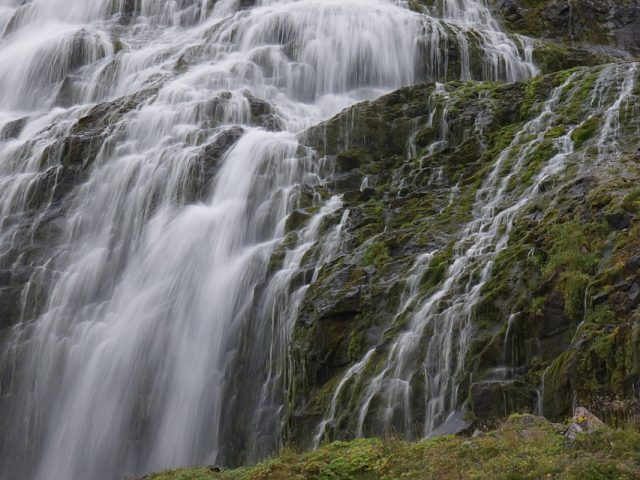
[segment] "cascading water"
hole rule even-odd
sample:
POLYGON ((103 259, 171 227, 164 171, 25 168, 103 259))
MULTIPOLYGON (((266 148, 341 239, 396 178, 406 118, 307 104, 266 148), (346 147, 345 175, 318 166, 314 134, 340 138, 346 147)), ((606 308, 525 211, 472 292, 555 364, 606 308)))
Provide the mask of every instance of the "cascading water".
MULTIPOLYGON (((453 248, 448 268, 441 283, 434 291, 421 293, 415 290, 416 281, 429 272, 430 262, 416 263, 407 276, 408 294, 402 296, 396 319, 407 324, 377 356, 372 349, 342 377, 324 419, 319 425, 315 443, 319 443, 340 416, 336 403, 340 395, 356 397, 357 419, 346 422, 356 435, 395 433, 417 438, 467 428, 463 418, 464 403, 459 388, 468 380, 464 365, 472 331, 471 321, 483 287, 489 279, 498 254, 507 247, 516 216, 540 196, 548 183, 561 176, 566 167, 568 158, 574 154, 574 132, 594 117, 602 119, 602 127, 595 141, 596 152, 595 166, 605 160, 613 162, 613 154, 620 151, 620 118, 629 107, 637 81, 637 63, 605 66, 592 83, 582 78, 584 72, 574 72, 554 89, 536 117, 519 128, 509 145, 498 154, 476 194, 472 210, 472 219, 463 229, 453 248), (553 137, 553 154, 533 177, 530 185, 516 195, 512 191, 514 180, 524 177, 527 166, 541 144, 553 137), (557 135, 551 135, 566 107, 575 103, 587 111, 584 118, 557 135), (422 392, 425 398, 416 400, 416 392, 422 392)), ((510 352, 512 332, 517 313, 508 319, 502 354, 503 367, 492 370, 493 376, 483 382, 513 383, 513 367, 517 367, 517 356, 510 352)), ((440 125, 440 137, 424 150, 429 157, 447 144, 447 128, 440 125)), ((441 97, 442 122, 446 122, 450 99, 440 86, 436 86, 431 97, 441 97)), ((538 394, 536 409, 539 414, 543 413, 545 373, 538 394)), ((476 118, 475 132, 482 132, 485 118, 482 114, 476 118)), ((581 160, 577 169, 593 168, 594 162, 581 160)), ((435 109, 424 120, 429 128, 433 123, 435 109)))
MULTIPOLYGON (((292 240, 285 225, 290 212, 303 204, 306 191, 321 183, 333 168, 300 146, 295 134, 354 103, 424 79, 473 78, 519 80, 535 73, 528 41, 503 34, 481 1, 445 1, 431 12, 415 13, 399 2, 379 0, 257 1, 170 1, 0 0, 0 227, 1 268, 22 281, 21 303, 11 319, 2 319, 3 326, 15 323, 2 339, 0 396, 0 477, 62 480, 115 478, 170 466, 259 457, 277 448, 286 409, 288 335, 305 286, 340 247, 340 226, 332 232, 333 243, 315 246, 324 216, 339 215, 347 223, 339 198, 313 197, 306 205, 318 211, 292 240), (291 240, 296 245, 273 276, 269 262, 280 244, 291 240), (320 250, 308 279, 299 279, 304 256, 312 248, 320 250), (247 419, 236 432, 229 419, 240 409, 247 419), (256 380, 247 392, 236 377, 247 374, 256 380), (470 47, 481 54, 479 70, 470 63, 470 47), (451 58, 450 42, 458 45, 458 59, 451 58)), ((430 399, 451 397, 436 373, 430 399)))

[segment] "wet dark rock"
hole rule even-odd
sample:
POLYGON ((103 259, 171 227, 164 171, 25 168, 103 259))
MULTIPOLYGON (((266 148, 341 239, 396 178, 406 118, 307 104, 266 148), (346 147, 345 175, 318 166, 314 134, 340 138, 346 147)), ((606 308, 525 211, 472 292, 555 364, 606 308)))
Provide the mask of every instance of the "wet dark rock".
POLYGON ((613 229, 617 230, 621 230, 629 228, 631 224, 631 217, 627 214, 623 212, 615 213, 606 215, 606 221, 613 229))
POLYGON ((640 269, 640 255, 635 255, 628 259, 625 265, 625 269, 630 272, 640 269))
POLYGON ((433 436, 450 435, 458 434, 467 430, 471 427, 471 423, 465 420, 463 412, 453 412, 439 428, 432 433, 433 436))
POLYGON ((352 171, 344 174, 339 175, 335 175, 331 180, 331 184, 332 188, 339 192, 359 191, 364 177, 360 172, 352 171))
POLYGON ((221 167, 224 156, 236 143, 246 132, 242 127, 233 126, 216 134, 213 140, 203 146, 198 155, 190 166, 190 179, 185 195, 185 201, 192 202, 204 200, 210 193, 212 184, 221 167))
POLYGON ((76 134, 65 138, 63 142, 63 162, 68 165, 86 165, 90 163, 94 160, 107 137, 106 132, 97 133, 91 132, 85 132, 81 134, 76 134))
POLYGON ((616 10, 614 14, 613 19, 616 24, 617 28, 615 32, 616 42, 619 46, 637 55, 640 54, 640 6, 636 5, 621 8, 616 10))
POLYGON ((212 142, 205 145, 199 158, 203 165, 203 167, 207 176, 213 176, 218 170, 220 166, 220 161, 225 153, 237 142, 244 133, 244 129, 240 127, 231 127, 216 136, 212 142))
POLYGON ((123 116, 140 105, 140 103, 156 93, 157 88, 150 88, 129 96, 123 97, 113 101, 96 105, 77 121, 70 133, 63 141, 62 154, 62 162, 66 165, 81 165, 85 166, 92 163, 99 151, 106 138, 112 133, 123 116))
POLYGON ((336 167, 338 172, 343 173, 351 171, 360 167, 366 158, 366 152, 360 148, 351 150, 339 153, 336 158, 336 167))
POLYGON ((76 98, 74 90, 74 80, 72 76, 67 76, 62 82, 55 100, 54 105, 62 107, 69 107, 75 104, 75 98, 76 98))
POLYGON ((18 283, 12 285, 9 283, 5 286, 0 286, 0 333, 18 322, 20 315, 20 309, 21 289, 18 283))
POLYGON ((512 24, 518 24, 524 20, 523 16, 522 9, 516 0, 497 0, 496 5, 497 9, 505 20, 512 24))
POLYGON ((348 203, 354 203, 365 202, 375 197, 376 193, 375 189, 371 188, 366 188, 362 190, 352 190, 346 191, 343 195, 343 200, 348 203))
POLYGON ((120 14, 120 23, 123 25, 127 25, 131 23, 135 16, 139 14, 139 2, 136 0, 124 0, 120 2, 120 12, 116 12, 120 14))
POLYGON ((353 287, 345 291, 336 292, 336 298, 329 300, 329 299, 316 303, 316 307, 321 320, 349 320, 354 318, 359 311, 362 297, 362 289, 359 287, 353 287))
MULTIPOLYGON (((640 55, 640 6, 632 0, 617 1, 613 0, 543 0, 539 2, 531 2, 524 0, 493 0, 495 13, 502 18, 507 26, 516 31, 536 37, 542 37, 571 42, 576 49, 579 43, 586 45, 603 45, 614 46, 633 55, 640 55)), ((603 53, 619 56, 615 51, 599 50, 603 53)))
POLYGON ((516 411, 525 411, 531 409, 535 400, 535 390, 530 386, 523 382, 513 381, 488 381, 475 383, 471 385, 470 393, 473 400, 473 411, 476 416, 484 421, 493 420, 503 418, 516 411))
POLYGON ((544 10, 544 18, 557 28, 567 25, 570 19, 571 9, 569 2, 562 0, 558 1, 550 2, 544 10))
POLYGON ((300 229, 303 224, 311 217, 310 213, 301 209, 296 209, 290 214, 286 222, 285 231, 290 232, 300 229))
POLYGON ((245 91, 244 95, 249 102, 251 114, 255 117, 259 117, 265 115, 273 113, 273 108, 270 103, 262 99, 256 97, 245 91))
POLYGON ((302 286, 311 284, 313 280, 314 269, 304 269, 296 272, 291 279, 290 284, 292 289, 296 289, 302 286))
POLYGON ((5 125, 0 131, 0 140, 6 140, 18 137, 22 131, 28 119, 29 118, 25 117, 10 122, 5 125))
MULTIPOLYGON (((273 106, 267 101, 254 96, 247 92, 242 93, 247 102, 249 121, 250 124, 264 129, 270 131, 281 131, 284 127, 282 119, 278 116, 277 112, 273 106)), ((226 116, 226 109, 229 103, 235 100, 231 92, 226 91, 219 94, 214 98, 205 103, 202 109, 201 114, 205 121, 205 126, 213 127, 217 127, 227 121, 226 116)), ((189 62, 187 53, 178 61, 179 65, 175 66, 178 70, 185 69, 189 62)))
POLYGON ((256 97, 245 91, 244 96, 248 100, 252 117, 252 123, 262 127, 269 131, 279 131, 283 129, 283 124, 281 119, 277 115, 277 113, 272 105, 265 100, 256 97))
MULTIPOLYGON (((112 133, 123 116, 155 93, 156 89, 148 89, 129 96, 96 105, 89 110, 72 126, 68 136, 61 138, 44 149, 40 160, 41 172, 30 185, 25 193, 27 211, 23 213, 16 228, 16 235, 12 240, 19 248, 3 252, 0 267, 2 279, 0 283, 0 333, 5 328, 15 324, 21 318, 29 319, 37 315, 46 302, 42 297, 55 273, 44 267, 45 261, 55 254, 51 249, 64 234, 62 226, 69 197, 73 191, 86 177, 105 139, 112 133), (39 282, 28 291, 28 298, 23 298, 24 288, 37 270, 39 282)), ((28 119, 20 119, 5 126, 1 135, 12 137, 19 135, 28 119)))
POLYGON ((284 126, 281 118, 274 114, 267 114, 259 117, 257 124, 262 127, 268 131, 282 131, 284 128, 284 126))

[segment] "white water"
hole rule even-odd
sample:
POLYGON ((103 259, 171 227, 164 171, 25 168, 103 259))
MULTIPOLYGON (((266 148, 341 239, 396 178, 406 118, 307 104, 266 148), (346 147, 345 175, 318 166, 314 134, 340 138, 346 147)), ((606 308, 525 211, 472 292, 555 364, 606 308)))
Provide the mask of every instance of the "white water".
POLYGON ((620 120, 621 114, 634 89, 636 83, 637 65, 632 63, 631 67, 614 65, 606 67, 597 81, 595 88, 598 94, 592 103, 596 108, 596 112, 603 115, 603 121, 597 141, 600 160, 605 161, 611 166, 619 157, 620 148, 618 142, 621 127, 620 120), (615 100, 608 106, 604 102, 603 93, 609 93, 613 90, 616 96, 615 100), (612 90, 612 81, 615 87, 618 87, 612 90), (605 108, 604 112, 600 111, 605 108))
MULTIPOLYGON (((314 248, 322 216, 339 214, 348 221, 339 199, 313 200, 317 212, 299 234, 294 249, 286 254, 281 270, 264 286, 271 255, 285 237, 285 220, 300 201, 302 190, 320 184, 331 168, 300 147, 295 134, 353 103, 417 81, 448 76, 448 57, 442 52, 452 30, 460 41, 461 77, 471 77, 466 40, 472 30, 483 54, 481 77, 513 81, 535 73, 527 41, 507 38, 479 1, 444 2, 443 20, 409 11, 402 3, 383 0, 260 1, 251 9, 238 12, 239 2, 162 1, 0 0, 0 130, 25 122, 0 143, 0 257, 9 271, 30 261, 12 256, 27 243, 44 257, 25 283, 18 324, 8 332, 2 346, 0 477, 62 480, 115 478, 176 465, 201 464, 264 455, 278 446, 286 406, 288 336, 305 286, 292 287, 306 252, 314 248), (63 140, 97 104, 124 96, 113 105, 130 105, 109 118, 93 158, 72 158, 76 171, 62 164, 63 140), (242 125, 242 136, 221 159, 202 165, 207 146, 223 140, 233 125, 242 125), (276 133, 256 126, 251 95, 271 104, 271 124, 284 130, 276 133), (257 373, 254 383, 238 378, 238 367, 257 373), (46 180, 51 184, 44 199, 34 200, 46 180), (49 231, 46 245, 40 244, 40 228, 49 231), (212 170, 205 179, 193 174, 200 168, 212 170), (70 188, 65 174, 81 175, 70 188)), ((318 254, 312 277, 340 246, 339 226, 318 254)))

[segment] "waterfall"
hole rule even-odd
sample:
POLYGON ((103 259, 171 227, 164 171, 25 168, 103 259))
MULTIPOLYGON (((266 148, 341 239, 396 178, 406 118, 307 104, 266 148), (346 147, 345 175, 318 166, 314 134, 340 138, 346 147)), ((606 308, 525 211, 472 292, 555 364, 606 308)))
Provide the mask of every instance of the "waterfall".
MULTIPOLYGON (((504 34, 481 0, 447 1, 418 13, 401 2, 369 0, 160 1, 156 0, 0 0, 0 268, 19 290, 17 306, 4 310, 0 371, 0 477, 58 480, 111 479, 173 466, 259 458, 276 449, 281 441, 289 381, 288 339, 305 286, 340 249, 341 229, 350 219, 339 198, 308 194, 326 179, 333 167, 299 143, 298 133, 355 103, 422 80, 470 79, 517 80, 536 74, 529 40, 504 34), (321 248, 316 244, 325 217, 342 219, 321 248), (286 223, 295 210, 310 218, 303 229, 293 235, 286 223), (270 263, 285 242, 294 245, 277 266, 270 263), (304 263, 310 249, 316 250, 316 265, 304 263), (481 59, 471 64, 470 50, 480 52, 481 59), (252 374, 251 386, 239 377, 252 374)), ((450 370, 455 344, 447 343, 446 364, 434 370, 428 408, 444 412, 444 396, 451 399, 453 386, 442 379, 450 370)), ((478 201, 479 220, 468 228, 479 247, 485 241, 484 228, 495 220, 484 197, 478 201)), ((452 286, 468 258, 461 248, 446 285, 452 286)), ((411 328, 421 331, 435 298, 417 312, 411 328)), ((389 359, 389 371, 404 372, 400 356, 389 359)), ((485 192, 500 188, 495 178, 485 192)), ((389 401, 405 394, 392 390, 389 401)))

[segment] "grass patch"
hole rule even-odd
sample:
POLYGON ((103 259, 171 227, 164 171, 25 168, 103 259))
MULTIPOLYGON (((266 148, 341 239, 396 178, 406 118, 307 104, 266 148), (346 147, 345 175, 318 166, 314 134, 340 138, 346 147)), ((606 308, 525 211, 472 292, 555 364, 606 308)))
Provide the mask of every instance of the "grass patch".
POLYGON ((477 438, 446 436, 414 443, 398 440, 360 439, 348 442, 334 442, 312 452, 300 453, 289 450, 252 468, 244 468, 216 473, 205 469, 184 469, 152 475, 147 480, 321 480, 472 479, 476 480, 541 479, 640 479, 640 433, 633 430, 609 430, 581 436, 570 446, 566 443, 559 427, 541 418, 528 415, 512 415, 500 428, 477 438))

